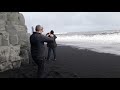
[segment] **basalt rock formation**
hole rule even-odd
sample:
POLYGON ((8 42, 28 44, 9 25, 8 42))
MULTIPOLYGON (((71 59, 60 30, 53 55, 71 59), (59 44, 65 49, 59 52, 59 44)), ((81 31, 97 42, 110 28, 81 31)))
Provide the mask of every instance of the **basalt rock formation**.
POLYGON ((5 71, 9 69, 19 68, 21 65, 21 63, 29 63, 29 35, 27 32, 27 28, 25 24, 25 20, 23 15, 21 13, 17 12, 0 12, 0 72, 5 71))

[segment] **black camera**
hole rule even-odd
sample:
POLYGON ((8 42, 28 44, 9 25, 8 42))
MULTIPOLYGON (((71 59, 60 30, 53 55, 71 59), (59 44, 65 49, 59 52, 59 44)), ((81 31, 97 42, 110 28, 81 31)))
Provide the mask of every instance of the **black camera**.
POLYGON ((50 33, 47 33, 46 36, 50 37, 50 33))

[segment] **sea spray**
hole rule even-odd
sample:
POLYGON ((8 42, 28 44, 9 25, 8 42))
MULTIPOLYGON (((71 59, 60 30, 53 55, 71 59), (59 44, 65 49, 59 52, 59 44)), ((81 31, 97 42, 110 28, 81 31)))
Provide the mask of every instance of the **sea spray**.
POLYGON ((57 39, 57 43, 60 44, 74 46, 81 48, 88 49, 99 52, 105 53, 109 53, 117 55, 120 55, 120 32, 113 31, 109 33, 107 32, 103 33, 99 33, 95 34, 96 33, 92 34, 94 33, 87 34, 89 33, 86 34, 76 33, 71 34, 73 33, 68 34, 70 33, 66 34, 68 33, 64 34, 60 34, 56 36, 58 37, 57 39))

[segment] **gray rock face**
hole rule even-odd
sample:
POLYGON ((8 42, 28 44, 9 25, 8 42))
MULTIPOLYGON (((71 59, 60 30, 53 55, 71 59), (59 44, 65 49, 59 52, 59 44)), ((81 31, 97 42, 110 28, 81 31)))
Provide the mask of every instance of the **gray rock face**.
POLYGON ((10 35, 9 39, 10 37, 9 41, 10 39, 10 44, 14 45, 18 45, 18 35, 17 34, 13 35, 10 35))
POLYGON ((12 64, 11 62, 3 62, 5 63, 1 63, 0 66, 0 70, 1 72, 11 69, 13 69, 12 64))
POLYGON ((6 25, 6 31, 11 35, 13 35, 17 34, 17 30, 15 29, 13 25, 6 25))
POLYGON ((2 37, 2 46, 9 46, 10 42, 9 44, 9 33, 5 31, 6 32, 3 32, 1 33, 2 37))
POLYGON ((11 47, 5 46, 1 46, 0 49, 0 63, 8 62, 9 60, 10 48, 11 47))
POLYGON ((0 31, 5 31, 5 27, 6 23, 5 20, 0 20, 0 31))
POLYGON ((0 47, 2 44, 2 35, 0 35, 0 47))
POLYGON ((10 69, 17 68, 21 66, 21 63, 29 63, 29 42, 28 38, 29 40, 27 33, 27 28, 25 24, 25 20, 24 17, 21 13, 17 12, 0 12, 0 71, 5 71, 10 69))
POLYGON ((21 14, 19 14, 19 18, 18 18, 20 22, 21 25, 25 25, 25 20, 23 15, 21 14))
POLYGON ((0 20, 2 20, 6 21, 7 19, 7 12, 0 12, 0 20))

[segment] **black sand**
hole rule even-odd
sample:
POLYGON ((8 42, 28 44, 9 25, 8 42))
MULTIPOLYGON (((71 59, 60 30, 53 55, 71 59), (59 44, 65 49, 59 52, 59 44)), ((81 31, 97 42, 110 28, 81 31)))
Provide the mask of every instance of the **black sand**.
MULTIPOLYGON (((66 46, 60 46, 58 47, 57 48, 57 61, 53 61, 51 60, 48 64, 48 62, 44 65, 46 66, 45 71, 45 78, 120 78, 120 56, 117 56, 110 54, 99 53, 87 50, 79 50, 75 48, 73 48, 66 46)), ((35 64, 31 63, 27 65, 22 65, 20 69, 10 70, 0 73, 0 78, 36 78, 36 72, 37 68, 35 64)))

